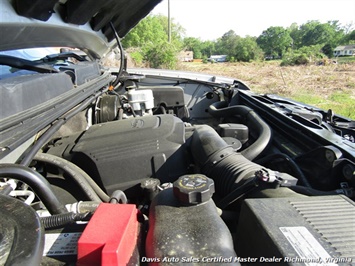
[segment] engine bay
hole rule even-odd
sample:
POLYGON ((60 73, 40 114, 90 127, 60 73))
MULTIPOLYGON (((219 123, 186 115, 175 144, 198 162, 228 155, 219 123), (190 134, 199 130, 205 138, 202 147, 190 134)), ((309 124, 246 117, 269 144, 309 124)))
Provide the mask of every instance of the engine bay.
MULTIPOLYGON (((286 210, 292 210, 298 201, 314 204, 316 213, 320 203, 325 206, 320 212, 336 211, 336 205, 327 210, 325 202, 339 202, 346 207, 338 214, 352 224, 354 211, 355 162, 354 129, 350 120, 276 96, 253 94, 242 81, 196 80, 193 76, 184 77, 179 73, 174 76, 158 69, 156 74, 133 69, 114 79, 118 71, 112 68, 100 75, 97 66, 85 67, 63 67, 59 73, 14 77, 18 85, 13 91, 14 83, 8 79, 0 80, 3 95, 15 103, 28 87, 37 92, 24 99, 29 105, 18 105, 16 110, 6 109, 4 124, 8 130, 2 131, 3 143, 3 163, 0 167, 2 191, 7 191, 6 201, 35 221, 24 232, 43 226, 40 235, 31 237, 32 242, 21 243, 9 234, 5 240, 20 249, 24 246, 33 245, 33 249, 27 252, 35 265, 39 260, 42 265, 61 265, 75 263, 82 265, 113 263, 117 265, 170 265, 175 263, 220 264, 226 263, 234 265, 255 262, 300 262, 293 259, 304 255, 293 246, 297 238, 287 241, 288 235, 295 234, 295 226, 301 227, 297 232, 315 239, 319 246, 311 252, 325 259, 346 257, 355 259, 355 255, 322 238, 314 226, 295 212, 295 223, 281 219, 286 210), (35 130, 37 134, 32 144, 25 147, 10 141, 27 137, 35 130), (287 247, 265 236, 268 230, 278 237, 286 237, 287 247), (15 164, 10 163, 12 147, 15 151, 23 150, 15 164), (279 224, 279 229, 262 224, 266 218, 270 224, 279 224), (53 104, 39 105, 52 98, 58 99, 53 104), (28 109, 41 105, 29 116, 28 109), (259 208, 264 205, 270 207, 269 213, 259 208), (263 241, 253 250, 259 238, 263 241), (62 89, 53 91, 51 85, 62 89), (257 234, 253 228, 260 228, 257 234), (22 116, 15 117, 18 111, 22 116), (47 120, 52 123, 44 125, 47 120)), ((24 261, 2 240, 4 261, 24 261)), ((19 217, 12 217, 10 208, 3 216, 19 224, 19 217)))
MULTIPOLYGON (((355 265, 355 121, 335 113, 271 94, 256 94, 241 80, 207 74, 157 69, 143 69, 127 68, 128 62, 121 40, 159 4, 162 0, 110 0, 106 1, 48 0, 44 1, 2 0, 0 4, 0 29, 3 34, 0 43, 0 265, 12 266, 61 265, 241 265, 278 263, 284 265, 355 265)), ((152 46, 152 57, 160 48, 145 40, 144 36, 159 33, 154 30, 134 36, 143 40, 143 50, 152 46)), ((173 60, 172 50, 167 46, 167 56, 173 60)), ((155 36, 159 44, 164 38, 162 33, 155 36)))

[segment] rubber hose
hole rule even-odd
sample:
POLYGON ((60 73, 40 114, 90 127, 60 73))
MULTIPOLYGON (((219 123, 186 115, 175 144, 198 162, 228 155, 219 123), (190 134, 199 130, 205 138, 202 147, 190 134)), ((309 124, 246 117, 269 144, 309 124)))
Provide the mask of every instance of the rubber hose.
POLYGON ((41 217, 41 222, 43 225, 45 229, 50 229, 63 227, 67 225, 75 223, 77 221, 81 221, 85 220, 88 216, 90 214, 86 213, 79 213, 67 212, 69 213, 59 214, 55 215, 46 217, 41 217))
POLYGON ((299 180, 300 180, 303 185, 307 187, 311 188, 311 186, 307 179, 302 171, 292 158, 285 154, 281 153, 275 153, 277 154, 272 154, 256 161, 256 163, 260 164, 264 164, 275 159, 279 159, 278 158, 285 160, 288 163, 290 167, 294 172, 297 176, 294 176, 299 180))
POLYGON ((299 186, 291 186, 290 189, 297 193, 298 193, 309 196, 319 196, 334 195, 338 195, 341 194, 336 191, 322 191, 314 189, 309 187, 299 186))
POLYGON ((57 156, 45 153, 37 153, 34 158, 35 160, 47 163, 55 166, 61 169, 71 177, 72 177, 77 184, 81 187, 90 200, 95 201, 102 201, 107 202, 109 201, 109 197, 94 181, 87 173, 77 166, 69 161, 57 156))
MULTIPOLYGON (((245 157, 240 153, 236 153, 233 148, 226 143, 217 133, 214 129, 206 125, 199 125, 201 126, 196 126, 193 135, 191 145, 191 150, 195 161, 200 168, 202 173, 214 180, 216 188, 216 192, 221 195, 226 195, 236 188, 236 184, 241 185, 250 178, 255 177, 255 172, 264 169, 272 172, 272 171, 258 164, 252 162, 245 157)), ((289 174, 284 173, 280 173, 281 176, 289 174)))
POLYGON ((210 177, 215 181, 216 187, 216 191, 220 191, 222 196, 230 193, 236 187, 235 185, 241 186, 246 181, 251 178, 255 177, 255 172, 265 168, 248 160, 242 154, 236 153, 225 158, 225 159, 214 165, 214 167, 209 167, 204 171, 206 175, 210 177))
POLYGON ((216 118, 224 118, 229 117, 240 116, 246 119, 246 123, 247 127, 258 135, 255 142, 254 142, 248 147, 242 151, 241 150, 241 154, 250 160, 254 159, 264 151, 269 144, 271 140, 271 129, 253 110, 248 107, 239 105, 233 106, 228 106, 228 102, 222 101, 224 102, 216 102, 210 105, 208 111, 210 115, 216 118))
POLYGON ((0 177, 7 177, 16 179, 23 182, 28 185, 32 188, 34 192, 40 199, 51 214, 60 214, 67 213, 65 206, 59 200, 54 193, 48 181, 41 175, 37 172, 30 168, 21 165, 13 164, 0 164, 0 177))
POLYGON ((126 204, 127 202, 127 198, 124 192, 120 190, 117 190, 112 193, 112 194, 109 202, 112 203, 116 204, 122 202, 120 203, 126 204))

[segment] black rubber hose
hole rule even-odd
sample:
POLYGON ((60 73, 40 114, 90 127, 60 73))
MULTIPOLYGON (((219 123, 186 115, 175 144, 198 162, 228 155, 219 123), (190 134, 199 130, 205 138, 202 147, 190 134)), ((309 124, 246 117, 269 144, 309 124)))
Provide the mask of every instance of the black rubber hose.
POLYGON ((53 165, 61 169, 66 173, 79 185, 90 200, 95 201, 102 201, 107 202, 109 201, 109 197, 95 182, 87 173, 77 166, 69 161, 54 155, 49 154, 45 153, 37 153, 34 158, 35 160, 53 165))
POLYGON ((54 193, 48 181, 41 175, 37 172, 30 168, 23 166, 15 164, 0 164, 0 177, 4 177, 13 178, 23 182, 28 185, 32 188, 34 192, 40 199, 51 214, 60 214, 68 212, 65 207, 59 200, 54 193))
POLYGON ((64 227, 64 226, 75 223, 77 221, 86 221, 88 216, 89 216, 89 213, 80 213, 66 212, 68 213, 54 215, 46 217, 41 217, 41 222, 44 228, 47 229, 51 229, 64 227))
POLYGON ((298 193, 309 196, 320 196, 333 195, 337 195, 342 194, 335 191, 322 191, 314 189, 309 187, 299 186, 291 186, 290 189, 297 193, 298 193))
POLYGON ((119 190, 117 190, 113 192, 110 198, 110 201, 108 202, 116 204, 121 203, 125 204, 127 203, 127 199, 126 195, 123 191, 119 190))
POLYGON ((258 135, 255 141, 248 147, 241 152, 241 154, 250 160, 254 159, 265 150, 265 149, 269 144, 271 140, 271 129, 253 110, 248 107, 239 105, 233 106, 228 106, 228 102, 224 101, 222 102, 217 102, 210 105, 208 111, 210 115, 216 118, 225 118, 229 117, 240 116, 246 120, 246 125, 250 131, 254 132, 258 135))
POLYGON ((295 174, 297 179, 301 181, 302 185, 311 188, 311 186, 307 179, 302 171, 292 158, 287 155, 283 153, 277 153, 262 158, 257 160, 256 163, 263 165, 264 164, 271 161, 279 158, 286 161, 292 170, 295 174))
MULTIPOLYGON (((217 193, 223 196, 228 194, 237 187, 236 184, 241 185, 251 178, 254 178, 255 172, 264 169, 265 169, 271 172, 273 171, 268 169, 249 160, 240 153, 236 153, 233 148, 226 143, 217 133, 214 129, 206 125, 202 125, 200 126, 196 126, 193 135, 191 145, 191 150, 196 164, 201 168, 201 172, 214 180, 217 193)), ((279 173, 281 177, 289 174, 283 173, 279 173)))

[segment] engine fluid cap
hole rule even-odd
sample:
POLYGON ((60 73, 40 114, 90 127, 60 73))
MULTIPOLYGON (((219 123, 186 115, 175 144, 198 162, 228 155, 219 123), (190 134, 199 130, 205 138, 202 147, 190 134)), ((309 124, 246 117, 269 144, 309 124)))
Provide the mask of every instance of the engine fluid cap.
POLYGON ((214 182, 213 180, 209 178, 204 175, 198 174, 194 174, 192 175, 184 175, 174 182, 173 187, 174 196, 182 203, 187 204, 197 204, 205 202, 209 200, 212 196, 215 191, 214 182))

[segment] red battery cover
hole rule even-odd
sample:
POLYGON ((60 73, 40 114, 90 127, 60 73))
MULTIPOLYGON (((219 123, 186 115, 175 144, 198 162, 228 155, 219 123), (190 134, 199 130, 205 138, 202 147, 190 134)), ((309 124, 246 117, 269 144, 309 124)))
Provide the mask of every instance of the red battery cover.
POLYGON ((135 205, 129 204, 117 204, 101 203, 90 220, 78 242, 78 256, 77 265, 127 265, 137 244, 138 224, 137 214, 138 212, 135 205))

